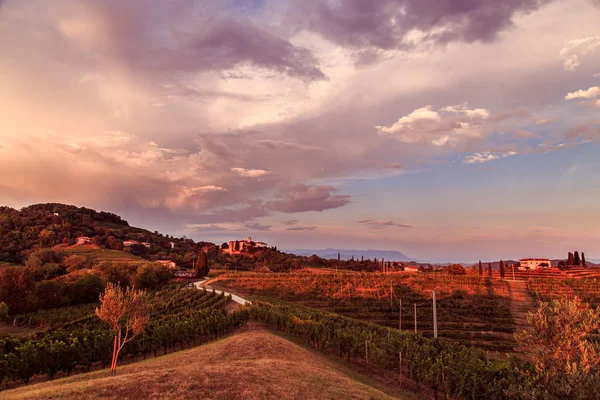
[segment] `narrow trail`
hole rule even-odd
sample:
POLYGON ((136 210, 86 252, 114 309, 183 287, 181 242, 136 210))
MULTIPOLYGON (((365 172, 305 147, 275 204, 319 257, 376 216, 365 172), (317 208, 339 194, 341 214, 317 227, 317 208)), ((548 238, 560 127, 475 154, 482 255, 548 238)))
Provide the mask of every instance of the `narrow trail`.
POLYGON ((528 290, 526 281, 516 280, 505 280, 508 288, 510 300, 510 309, 516 326, 515 333, 521 333, 522 331, 531 332, 533 328, 531 326, 527 321, 527 316, 529 312, 536 312, 536 306, 533 298, 528 290))

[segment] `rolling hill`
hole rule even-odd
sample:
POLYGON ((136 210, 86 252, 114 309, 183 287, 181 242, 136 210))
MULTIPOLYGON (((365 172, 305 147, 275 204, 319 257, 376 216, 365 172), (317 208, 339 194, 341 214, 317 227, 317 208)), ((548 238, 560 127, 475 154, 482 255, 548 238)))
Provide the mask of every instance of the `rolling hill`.
POLYGON ((337 259, 339 251, 342 260, 348 260, 352 257, 359 260, 362 256, 365 259, 375 259, 373 258, 381 259, 383 258, 389 261, 410 261, 411 259, 399 251, 385 250, 374 250, 342 249, 329 248, 325 249, 309 249, 283 250, 286 252, 302 256, 308 256, 315 255, 327 259, 337 259))
POLYGON ((385 387, 379 383, 317 353, 307 349, 272 333, 259 325, 251 325, 234 335, 213 343, 161 357, 131 364, 120 367, 115 377, 109 376, 109 370, 102 370, 1 392, 3 399, 27 400, 38 399, 75 399, 79 400, 104 398, 127 399, 284 399, 374 399, 415 398, 410 395, 385 387))

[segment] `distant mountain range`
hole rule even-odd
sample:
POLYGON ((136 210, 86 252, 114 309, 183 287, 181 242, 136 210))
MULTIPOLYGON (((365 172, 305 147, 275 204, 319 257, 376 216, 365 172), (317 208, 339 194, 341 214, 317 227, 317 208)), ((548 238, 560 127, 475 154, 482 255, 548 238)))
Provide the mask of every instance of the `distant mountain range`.
POLYGON ((341 259, 348 260, 352 258, 359 259, 362 257, 365 259, 384 259, 390 261, 411 261, 411 259, 399 251, 383 250, 372 250, 342 249, 329 248, 325 249, 308 249, 286 250, 282 250, 285 252, 302 256, 307 256, 316 255, 323 258, 330 259, 337 259, 339 251, 341 259))

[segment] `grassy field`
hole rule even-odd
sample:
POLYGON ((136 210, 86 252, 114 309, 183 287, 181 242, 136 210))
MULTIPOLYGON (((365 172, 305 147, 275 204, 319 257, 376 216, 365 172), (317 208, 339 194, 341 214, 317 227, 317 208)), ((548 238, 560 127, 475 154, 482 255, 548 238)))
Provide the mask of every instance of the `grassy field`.
POLYGON ((107 262, 134 264, 144 264, 150 262, 142 258, 123 251, 100 248, 94 245, 76 245, 67 247, 59 246, 55 247, 55 250, 62 252, 65 256, 74 255, 83 255, 92 259, 95 264, 106 261, 107 262))
POLYGON ((0 393, 3 399, 75 399, 80 400, 105 398, 132 399, 341 399, 409 399, 415 397, 385 386, 327 357, 305 348, 274 334, 257 325, 251 325, 234 335, 214 343, 121 367, 115 377, 110 377, 108 369, 24 387, 0 393))

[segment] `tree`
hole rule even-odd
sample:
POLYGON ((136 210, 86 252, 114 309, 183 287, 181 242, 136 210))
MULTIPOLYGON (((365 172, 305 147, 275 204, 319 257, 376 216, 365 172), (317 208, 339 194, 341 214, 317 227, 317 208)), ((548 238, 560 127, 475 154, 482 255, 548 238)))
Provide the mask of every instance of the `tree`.
POLYGON ((488 262, 488 276, 491 277, 492 277, 492 267, 491 262, 488 262))
POLYGON ((479 261, 478 270, 479 268, 479 275, 482 276, 483 276, 483 270, 482 263, 483 262, 479 261))
POLYGON ((196 275, 201 278, 204 278, 208 273, 208 262, 206 254, 203 250, 198 253, 198 258, 196 262, 195 269, 196 275))
POLYGON ((463 275, 465 274, 465 270, 463 266, 460 264, 452 264, 446 268, 446 272, 451 275, 463 275))
POLYGON ((578 251, 575 251, 574 254, 573 261, 573 265, 576 266, 580 266, 581 264, 580 256, 578 251))
POLYGON ((581 254, 581 265, 583 266, 587 266, 585 258, 585 255, 583 251, 581 254))
POLYGON ((9 315, 9 309, 8 305, 4 302, 0 302, 0 321, 4 321, 4 322, 8 321, 9 315))
POLYGON ((572 300, 564 299, 541 303, 537 312, 529 314, 527 320, 533 328, 533 332, 524 332, 516 335, 518 348, 532 356, 534 367, 533 375, 529 381, 530 387, 524 389, 525 398, 538 399, 595 399, 600 388, 600 345, 589 339, 589 335, 600 326, 600 311, 591 309, 576 298, 572 300))
POLYGON ((505 268, 504 263, 501 259, 500 262, 500 267, 499 265, 500 271, 500 275, 503 280, 505 277, 505 268))
POLYGON ((150 319, 150 312, 148 299, 143 291, 134 290, 130 288, 123 290, 120 286, 110 283, 108 283, 103 294, 101 294, 99 298, 101 305, 95 311, 96 315, 110 326, 114 333, 113 344, 113 350, 111 366, 111 373, 115 376, 117 367, 119 354, 125 344, 130 341, 142 332, 148 324, 150 319))
POLYGON ((569 252, 568 254, 567 265, 569 266, 573 266, 574 264, 574 260, 573 253, 569 252))
POLYGON ((337 257, 338 261, 342 260, 341 259, 341 255, 339 251, 337 257))

